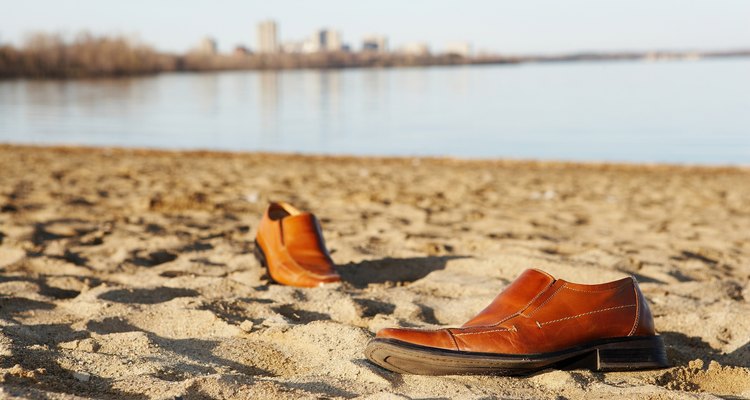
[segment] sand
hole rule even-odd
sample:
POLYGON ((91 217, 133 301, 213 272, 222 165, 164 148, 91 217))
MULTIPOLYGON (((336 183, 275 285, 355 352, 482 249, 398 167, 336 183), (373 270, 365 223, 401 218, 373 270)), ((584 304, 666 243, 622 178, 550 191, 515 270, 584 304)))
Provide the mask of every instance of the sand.
POLYGON ((165 152, 0 146, 0 397, 156 399, 229 398, 552 398, 750 398, 750 175, 749 169, 433 159, 334 158, 287 155, 165 152), (528 377, 457 376, 431 377, 394 374, 368 363, 361 351, 379 328, 391 326, 458 326, 481 309, 523 270, 534 267, 579 283, 598 283, 634 274, 651 304, 657 329, 664 338, 673 368, 653 371, 606 373, 546 370, 528 377), (271 284, 252 255, 255 227, 268 200, 285 200, 317 214, 344 282, 311 290, 271 284))

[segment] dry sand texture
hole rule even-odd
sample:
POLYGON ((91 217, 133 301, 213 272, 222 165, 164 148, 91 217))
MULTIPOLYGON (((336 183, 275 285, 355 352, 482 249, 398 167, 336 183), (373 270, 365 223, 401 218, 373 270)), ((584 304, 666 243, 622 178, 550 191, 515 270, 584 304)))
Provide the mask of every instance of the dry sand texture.
POLYGON ((406 159, 369 159, 258 155, 0 147, 0 349, 2 396, 57 398, 347 398, 360 395, 370 398, 703 398, 750 397, 750 170, 732 169, 406 159), (539 267, 565 279, 591 284, 634 274, 642 284, 675 367, 657 371, 606 374, 583 371, 545 371, 526 378, 400 376, 366 362, 361 351, 377 329, 388 326, 459 325, 483 307, 525 268, 539 267), (268 199, 286 200, 317 213, 345 283, 308 290, 269 284, 252 254, 255 227, 268 199))

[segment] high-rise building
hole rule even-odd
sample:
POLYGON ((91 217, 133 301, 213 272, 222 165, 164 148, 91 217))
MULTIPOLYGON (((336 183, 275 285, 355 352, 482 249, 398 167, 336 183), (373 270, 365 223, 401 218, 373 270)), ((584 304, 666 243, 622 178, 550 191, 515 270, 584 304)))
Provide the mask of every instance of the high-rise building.
POLYGON ((382 35, 368 35, 363 38, 362 47, 362 52, 372 52, 383 53, 388 51, 387 46, 387 38, 382 35))
POLYGON ((328 33, 326 50, 331 51, 341 51, 343 45, 340 32, 338 31, 333 31, 329 30, 328 33))
POLYGON ((205 37, 199 42, 194 51, 196 53, 204 55, 213 55, 217 54, 217 45, 216 40, 210 37, 205 37))
POLYGON ((314 33, 306 46, 306 52, 336 51, 340 51, 342 48, 342 42, 340 32, 327 29, 320 29, 314 33))
POLYGON ((257 52, 262 53, 275 53, 279 51, 278 38, 278 32, 277 23, 273 20, 267 20, 259 23, 257 27, 257 52))

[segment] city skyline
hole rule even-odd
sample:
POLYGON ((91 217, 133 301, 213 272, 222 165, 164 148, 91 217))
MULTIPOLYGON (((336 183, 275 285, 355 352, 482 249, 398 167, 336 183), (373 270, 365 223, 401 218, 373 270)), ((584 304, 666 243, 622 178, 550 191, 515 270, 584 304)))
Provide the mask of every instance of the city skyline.
MULTIPOLYGON (((397 53, 419 55, 430 55, 433 51, 427 42, 419 42, 407 43, 396 49, 389 49, 388 44, 388 36, 381 34, 369 34, 362 37, 359 43, 342 41, 342 31, 329 28, 320 28, 302 38, 283 38, 280 33, 279 24, 276 20, 266 19, 256 23, 256 43, 254 48, 243 43, 238 43, 231 52, 237 54, 239 48, 241 54, 277 54, 281 53, 294 54, 343 51, 348 52, 397 53)), ((451 41, 438 50, 437 53, 455 54, 467 57, 471 55, 471 43, 464 41, 451 41)), ((218 54, 218 44, 214 36, 208 35, 201 39, 191 52, 206 54, 218 54)))
POLYGON ((342 41, 358 47, 364 37, 373 33, 387 35, 391 50, 413 42, 424 42, 437 51, 450 42, 462 41, 471 42, 475 52, 528 53, 549 53, 592 50, 667 49, 724 49, 750 46, 750 25, 745 22, 750 12, 750 3, 736 0, 723 2, 699 1, 686 4, 678 0, 666 0, 656 4, 643 0, 619 3, 576 0, 562 4, 552 1, 538 1, 524 4, 471 0, 458 4, 445 1, 416 1, 405 4, 391 0, 360 4, 323 0, 312 3, 289 0, 282 0, 269 4, 253 2, 227 1, 218 6, 204 3, 166 0, 155 5, 142 0, 127 3, 81 0, 75 7, 50 0, 28 0, 6 6, 0 18, 0 43, 21 44, 25 34, 35 31, 60 32, 71 34, 86 30, 96 34, 117 34, 134 35, 161 50, 179 52, 187 51, 207 35, 217 39, 220 52, 228 52, 238 45, 257 48, 256 22, 272 18, 279 23, 280 42, 302 39, 322 27, 330 27, 342 33, 342 41))

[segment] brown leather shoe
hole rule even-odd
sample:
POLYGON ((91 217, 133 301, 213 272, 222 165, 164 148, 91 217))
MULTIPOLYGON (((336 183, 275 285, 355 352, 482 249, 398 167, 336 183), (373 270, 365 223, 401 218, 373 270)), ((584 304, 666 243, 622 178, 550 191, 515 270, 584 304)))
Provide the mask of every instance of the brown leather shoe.
POLYGON ((462 374, 494 374, 511 375, 528 373, 547 368, 587 368, 597 371, 626 370, 668 367, 663 341, 655 333, 652 314, 634 278, 628 278, 597 285, 576 284, 559 279, 539 270, 532 269, 526 271, 504 290, 490 305, 461 327, 435 330, 401 329, 382 329, 367 346, 364 354, 373 362, 393 372, 435 375, 462 374))
POLYGON ((261 264, 268 269, 268 273, 272 280, 280 284, 303 287, 314 287, 326 283, 340 281, 340 277, 333 269, 334 264, 326 248, 319 222, 313 214, 301 211, 286 203, 278 202, 269 205, 260 222, 255 242, 255 254, 261 264))

